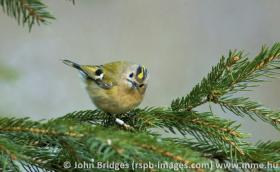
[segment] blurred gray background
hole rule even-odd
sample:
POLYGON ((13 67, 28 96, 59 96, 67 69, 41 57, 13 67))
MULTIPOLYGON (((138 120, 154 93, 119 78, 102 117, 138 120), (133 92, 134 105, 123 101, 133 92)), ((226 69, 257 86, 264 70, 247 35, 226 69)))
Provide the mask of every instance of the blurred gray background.
MULTIPOLYGON (((57 19, 47 26, 35 26, 30 34, 27 28, 17 26, 17 22, 0 11, 0 19, 1 23, 0 32, 0 62, 17 69, 20 77, 13 82, 6 82, 0 81, 0 112, 9 115, 23 117, 29 116, 35 119, 47 119, 61 116, 69 112, 95 108, 82 87, 77 72, 61 63, 60 59, 65 58, 84 64, 101 64, 120 59, 143 64, 149 68, 151 74, 149 87, 141 107, 150 106, 168 106, 173 98, 184 95, 210 71, 211 65, 215 65, 221 56, 227 54, 229 49, 241 49, 247 51, 252 58, 260 49, 261 45, 265 44, 269 45, 280 40, 280 8, 280 0, 237 0, 233 1, 227 0, 111 0, 77 0, 75 6, 65 0, 46 0, 50 10, 57 19)), ((260 139, 279 139, 280 135, 274 128, 261 121, 254 122, 246 118, 240 118, 229 113, 224 114, 214 109, 220 117, 236 120, 242 124, 242 131, 252 133, 251 141, 256 141, 260 139)), ((276 79, 245 95, 256 99, 270 108, 280 109, 280 94, 279 89, 280 81, 276 79)))

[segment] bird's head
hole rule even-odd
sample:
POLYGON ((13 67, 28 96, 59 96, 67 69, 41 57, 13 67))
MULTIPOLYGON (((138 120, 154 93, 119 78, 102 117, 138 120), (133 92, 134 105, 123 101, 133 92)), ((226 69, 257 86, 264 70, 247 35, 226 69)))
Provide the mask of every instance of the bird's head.
POLYGON ((149 77, 149 74, 147 69, 142 65, 138 65, 134 64, 135 65, 130 65, 124 72, 123 78, 125 79, 125 83, 132 89, 143 90, 145 91, 149 77))

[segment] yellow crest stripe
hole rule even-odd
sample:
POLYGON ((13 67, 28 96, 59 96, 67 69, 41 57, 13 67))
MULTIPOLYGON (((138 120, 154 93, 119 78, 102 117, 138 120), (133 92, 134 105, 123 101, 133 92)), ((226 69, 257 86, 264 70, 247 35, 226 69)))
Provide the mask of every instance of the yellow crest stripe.
POLYGON ((144 75, 144 71, 145 67, 143 66, 141 67, 141 71, 138 75, 138 78, 141 79, 143 79, 144 75))

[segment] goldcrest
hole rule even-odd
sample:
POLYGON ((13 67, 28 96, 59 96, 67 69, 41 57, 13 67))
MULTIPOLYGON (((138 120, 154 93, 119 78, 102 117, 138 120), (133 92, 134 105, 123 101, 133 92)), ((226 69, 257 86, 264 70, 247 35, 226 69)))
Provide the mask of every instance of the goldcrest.
POLYGON ((118 114, 127 112, 135 108, 142 102, 147 86, 149 75, 147 70, 144 66, 123 61, 118 61, 109 63, 102 65, 80 65, 69 60, 63 60, 63 63, 74 68, 78 69, 82 77, 83 82, 86 84, 86 89, 93 103, 100 109, 111 114, 118 114))

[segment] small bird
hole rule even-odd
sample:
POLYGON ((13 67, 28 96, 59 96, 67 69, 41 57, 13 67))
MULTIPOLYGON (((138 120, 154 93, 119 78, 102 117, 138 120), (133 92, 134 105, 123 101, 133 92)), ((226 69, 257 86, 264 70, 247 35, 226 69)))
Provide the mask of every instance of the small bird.
POLYGON ((142 101, 147 87, 148 78, 149 78, 147 69, 142 65, 135 64, 125 61, 117 61, 109 63, 102 65, 80 65, 69 60, 62 60, 64 64, 72 67, 78 69, 82 77, 82 79, 86 85, 86 89, 93 103, 100 109, 111 114, 118 114, 125 113, 133 109, 139 105, 142 101))

